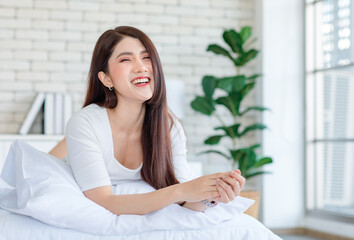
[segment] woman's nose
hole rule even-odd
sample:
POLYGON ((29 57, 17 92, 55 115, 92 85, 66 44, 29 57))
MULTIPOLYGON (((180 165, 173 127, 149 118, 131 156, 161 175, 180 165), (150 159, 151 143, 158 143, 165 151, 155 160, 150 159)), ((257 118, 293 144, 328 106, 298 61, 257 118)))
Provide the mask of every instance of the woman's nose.
POLYGON ((140 60, 136 60, 135 67, 135 72, 139 73, 140 72, 146 72, 147 70, 147 68, 142 60, 138 59, 140 60))

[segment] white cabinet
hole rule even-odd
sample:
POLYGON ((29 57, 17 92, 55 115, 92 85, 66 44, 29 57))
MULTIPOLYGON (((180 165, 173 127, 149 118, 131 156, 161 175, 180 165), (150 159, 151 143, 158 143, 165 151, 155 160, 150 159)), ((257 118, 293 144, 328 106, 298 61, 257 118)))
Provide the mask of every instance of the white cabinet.
POLYGON ((29 144, 39 150, 45 152, 49 152, 60 140, 64 138, 64 136, 62 135, 0 135, 0 172, 2 168, 9 150, 12 143, 17 139, 21 140, 29 144))

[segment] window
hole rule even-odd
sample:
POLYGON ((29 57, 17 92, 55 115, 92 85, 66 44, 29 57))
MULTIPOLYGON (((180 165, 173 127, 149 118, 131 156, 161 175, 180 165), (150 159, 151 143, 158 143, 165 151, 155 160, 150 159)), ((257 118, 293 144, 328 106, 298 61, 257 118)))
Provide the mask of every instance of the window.
POLYGON ((306 159, 307 165, 307 208, 311 210, 354 218, 354 38, 354 3, 350 0, 330 0, 314 1, 306 0, 306 149, 307 155, 306 159))

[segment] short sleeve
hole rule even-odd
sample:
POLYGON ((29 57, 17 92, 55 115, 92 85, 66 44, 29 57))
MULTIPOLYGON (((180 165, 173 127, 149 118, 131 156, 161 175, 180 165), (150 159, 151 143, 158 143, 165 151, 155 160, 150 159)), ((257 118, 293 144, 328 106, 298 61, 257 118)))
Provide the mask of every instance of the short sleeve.
POLYGON ((85 115, 84 113, 78 112, 68 121, 66 129, 66 138, 68 153, 68 161, 72 169, 75 178, 82 190, 84 191, 98 187, 109 185, 111 185, 111 183, 100 147, 94 131, 94 125, 89 116, 85 115))
POLYGON ((172 154, 174 169, 176 177, 181 183, 184 182, 191 180, 194 178, 194 173, 189 164, 187 161, 187 155, 186 140, 187 140, 185 135, 184 130, 180 122, 176 119, 174 119, 173 125, 171 130, 170 133, 171 144, 172 154))

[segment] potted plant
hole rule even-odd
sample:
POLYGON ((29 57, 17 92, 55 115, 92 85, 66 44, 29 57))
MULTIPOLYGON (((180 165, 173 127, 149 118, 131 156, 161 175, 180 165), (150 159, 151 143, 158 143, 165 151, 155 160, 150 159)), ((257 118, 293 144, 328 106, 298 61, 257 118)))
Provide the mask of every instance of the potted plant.
MULTIPOLYGON (((225 151, 211 149, 201 153, 212 153, 217 154, 229 160, 233 161, 233 166, 239 168, 243 176, 248 179, 261 174, 268 173, 260 169, 263 165, 272 163, 273 158, 262 156, 255 151, 262 146, 258 143, 252 144, 246 147, 241 147, 239 143, 241 139, 251 132, 264 130, 267 127, 261 123, 255 123, 244 126, 241 122, 242 118, 253 111, 264 111, 270 109, 260 106, 252 106, 245 108, 244 103, 245 98, 255 86, 257 78, 259 78, 260 74, 255 74, 248 76, 242 73, 242 67, 257 57, 259 51, 249 47, 255 40, 251 38, 252 32, 251 27, 245 26, 239 32, 233 29, 224 31, 222 36, 224 41, 231 50, 228 50, 221 46, 216 44, 210 44, 206 50, 216 54, 224 56, 232 62, 236 69, 236 76, 217 77, 209 75, 203 77, 202 81, 202 85, 204 96, 196 96, 191 103, 191 107, 196 111, 209 116, 215 116, 221 124, 213 129, 218 132, 204 140, 205 145, 215 145, 219 144, 221 139, 227 139, 231 142, 231 146, 225 147, 225 151), (217 111, 218 107, 227 109, 230 114, 230 118, 228 122, 232 122, 232 124, 228 124, 218 115, 217 111), (222 94, 214 94, 217 89, 222 94)), ((254 204, 253 208, 256 208, 256 216, 258 213, 258 205, 254 204)), ((255 198, 259 198, 259 193, 257 193, 255 198)), ((254 195, 254 191, 249 194, 254 195)))

